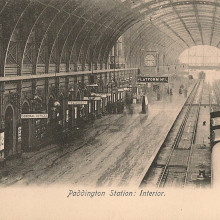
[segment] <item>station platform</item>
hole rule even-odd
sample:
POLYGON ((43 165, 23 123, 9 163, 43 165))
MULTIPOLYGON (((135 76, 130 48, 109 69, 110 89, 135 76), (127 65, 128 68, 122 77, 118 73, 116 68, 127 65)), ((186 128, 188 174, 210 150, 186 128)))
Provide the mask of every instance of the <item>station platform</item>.
POLYGON ((175 120, 186 100, 186 96, 178 94, 178 88, 175 88, 172 96, 168 95, 161 100, 149 103, 148 114, 141 114, 141 104, 133 104, 125 109, 123 114, 108 115, 97 120, 92 124, 87 125, 85 129, 79 133, 74 142, 62 147, 54 145, 49 146, 37 152, 23 153, 22 158, 12 161, 7 161, 7 166, 0 171, 1 178, 0 184, 4 185, 43 184, 73 184, 73 185, 94 187, 101 186, 138 186, 167 135, 175 120))

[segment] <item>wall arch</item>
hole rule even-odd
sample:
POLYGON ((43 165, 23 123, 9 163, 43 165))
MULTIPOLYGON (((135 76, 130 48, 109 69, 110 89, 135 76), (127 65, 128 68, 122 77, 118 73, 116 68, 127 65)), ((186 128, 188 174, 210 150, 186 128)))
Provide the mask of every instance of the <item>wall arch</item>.
POLYGON ((5 145, 4 150, 5 158, 13 154, 15 143, 15 123, 14 112, 15 114, 14 107, 10 104, 6 106, 5 111, 5 115, 4 113, 5 119, 5 145))
MULTIPOLYGON (((21 149, 24 151, 28 150, 30 142, 30 119, 21 119, 21 149)), ((21 112, 22 114, 26 114, 30 113, 30 106, 28 102, 26 101, 24 101, 22 107, 21 112)))

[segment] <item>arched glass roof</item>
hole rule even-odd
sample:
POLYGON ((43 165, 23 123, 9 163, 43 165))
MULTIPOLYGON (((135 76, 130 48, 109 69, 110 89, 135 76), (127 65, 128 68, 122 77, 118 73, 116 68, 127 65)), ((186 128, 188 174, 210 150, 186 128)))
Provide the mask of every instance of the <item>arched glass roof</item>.
POLYGON ((217 0, 208 0, 204 1, 194 0, 6 0, 0 0, 0 22, 2 45, 2 66, 11 60, 10 56, 14 46, 13 42, 20 42, 18 63, 21 65, 25 62, 24 58, 28 50, 29 43, 34 42, 35 44, 36 55, 34 58, 34 63, 39 63, 41 59, 45 54, 45 45, 47 45, 47 55, 50 63, 57 59, 60 64, 64 60, 68 62, 72 59, 77 60, 82 57, 87 62, 106 62, 110 50, 118 38, 131 27, 134 26, 135 31, 132 35, 132 40, 131 50, 136 51, 144 46, 145 48, 156 47, 169 56, 173 57, 178 55, 185 49, 192 46, 204 44, 220 47, 220 2, 217 0))
POLYGON ((194 46, 183 51, 179 57, 180 64, 181 63, 183 63, 188 64, 192 66, 219 66, 220 64, 220 49, 216 47, 205 45, 201 45, 197 46, 194 46))

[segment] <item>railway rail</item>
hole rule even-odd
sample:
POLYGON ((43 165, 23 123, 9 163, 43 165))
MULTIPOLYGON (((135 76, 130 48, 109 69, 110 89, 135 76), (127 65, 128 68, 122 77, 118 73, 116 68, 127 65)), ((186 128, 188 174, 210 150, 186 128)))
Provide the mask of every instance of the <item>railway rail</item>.
POLYGON ((201 103, 202 94, 204 81, 200 79, 194 87, 191 93, 172 127, 159 151, 158 152, 153 162, 141 182, 140 187, 151 186, 155 186, 159 187, 170 186, 183 187, 186 185, 188 177, 188 171, 191 158, 192 150, 192 146, 195 141, 196 132, 198 121, 201 103))

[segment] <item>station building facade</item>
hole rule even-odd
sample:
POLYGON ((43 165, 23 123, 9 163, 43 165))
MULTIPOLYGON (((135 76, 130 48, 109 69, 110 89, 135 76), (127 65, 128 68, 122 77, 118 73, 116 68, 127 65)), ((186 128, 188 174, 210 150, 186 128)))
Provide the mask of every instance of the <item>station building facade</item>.
POLYGON ((124 88, 129 87, 131 76, 137 74, 138 69, 104 69, 106 70, 80 71, 74 73, 68 72, 46 74, 42 75, 18 76, 14 77, 9 80, 0 82, 1 88, 1 107, 0 111, 1 115, 1 131, 4 136, 4 157, 8 157, 21 154, 24 151, 34 150, 51 142, 53 137, 54 130, 59 123, 65 130, 72 130, 76 129, 84 123, 100 117, 106 113, 108 103, 115 103, 119 101, 124 102, 124 88), (35 119, 21 117, 25 114, 48 114, 48 118, 41 118, 35 119))
MULTIPOLYGON (((138 15, 133 11, 126 11, 122 2, 108 1, 70 1, 61 0, 53 1, 22 0, 18 1, 9 0, 3 2, 0 6, 0 122, 0 157, 7 158, 19 155, 24 151, 35 150, 51 142, 53 132, 57 125, 62 126, 62 130, 74 130, 86 121, 94 120, 107 112, 112 113, 116 112, 114 103, 123 102, 126 91, 134 86, 141 68, 144 64, 144 54, 150 48, 159 52, 161 58, 169 55, 160 53, 160 49, 154 41, 151 45, 145 44, 145 41, 150 42, 147 37, 138 39, 136 35, 143 29, 138 26, 126 34, 125 30, 130 30, 131 25, 127 20, 128 14, 133 24, 138 15), (48 118, 42 118, 34 119, 22 118, 22 114, 48 114, 48 118), (145 52, 139 53, 145 47, 145 52)), ((172 64, 168 58, 166 62, 157 63, 159 65, 172 64)), ((166 67, 168 72, 170 67, 166 67)))
MULTIPOLYGON (((0 153, 2 158, 10 158, 16 156, 20 156, 23 152, 37 150, 54 141, 54 135, 56 127, 60 125, 63 131, 69 131, 74 133, 79 127, 108 113, 117 113, 113 106, 117 103, 125 103, 127 91, 133 91, 139 74, 141 69, 135 68, 136 64, 130 65, 125 63, 122 42, 122 38, 119 39, 110 52, 107 63, 102 65, 98 63, 95 64, 82 62, 66 64, 49 64, 41 63, 34 66, 28 62, 24 62, 21 68, 12 61, 19 58, 15 56, 18 52, 8 55, 4 69, 4 76, 0 78, 0 101, 1 105, 0 109, 1 123, 0 127, 1 141, 4 146, 4 150, 1 149, 0 153), (45 114, 49 116, 46 118, 21 118, 25 114, 45 114), (108 106, 111 105, 109 111, 108 106)), ((24 61, 28 59, 27 56, 33 60, 34 49, 30 54, 24 56, 24 61)), ((177 69, 170 66, 170 70, 162 72, 173 72, 177 69)), ((142 75, 150 72, 142 69, 142 75)), ((19 46, 16 46, 17 51, 19 46)))
MULTIPOLYGON (((122 51, 118 51, 122 47, 117 45, 122 43, 118 41, 110 52, 108 61, 105 65, 81 62, 65 64, 64 63, 58 64, 48 63, 48 65, 44 62, 39 63, 34 66, 32 62, 34 58, 35 51, 30 48, 29 54, 24 55, 22 67, 20 67, 14 62, 18 59, 19 50, 18 41, 14 49, 14 53, 8 54, 4 68, 4 76, 0 78, 0 109, 1 123, 0 127, 1 141, 1 146, 5 149, 0 149, 1 157, 8 158, 21 155, 22 152, 36 150, 52 142, 54 137, 54 133, 57 126, 61 126, 63 130, 72 132, 87 122, 101 117, 108 112, 107 106, 118 102, 123 103, 126 90, 131 84, 138 72, 138 68, 126 68, 125 63, 123 60, 122 51), (46 115, 46 118, 22 118, 26 114, 39 115, 46 115)), ((43 60, 45 61, 46 55, 45 56, 43 60)))

